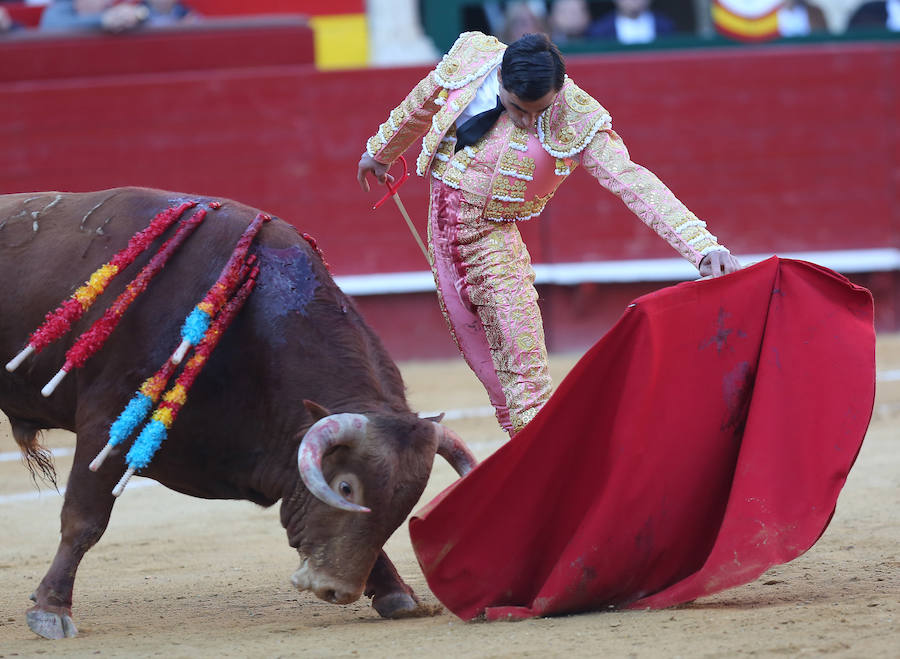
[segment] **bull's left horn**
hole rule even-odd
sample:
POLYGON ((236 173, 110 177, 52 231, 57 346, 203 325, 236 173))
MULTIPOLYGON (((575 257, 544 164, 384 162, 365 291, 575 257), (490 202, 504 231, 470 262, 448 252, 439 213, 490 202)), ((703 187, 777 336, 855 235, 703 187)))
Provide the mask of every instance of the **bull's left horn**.
POLYGON ((447 460, 448 462, 461 477, 465 476, 477 466, 477 460, 463 441, 454 431, 438 423, 434 423, 437 440, 437 453, 447 460))
POLYGON ((322 418, 311 426, 301 442, 298 452, 298 466, 301 478, 311 493, 321 501, 335 508, 353 512, 370 512, 370 509, 348 501, 333 490, 326 481, 322 469, 322 459, 326 452, 334 446, 343 445, 349 446, 362 439, 365 435, 368 420, 363 414, 341 413, 322 418))

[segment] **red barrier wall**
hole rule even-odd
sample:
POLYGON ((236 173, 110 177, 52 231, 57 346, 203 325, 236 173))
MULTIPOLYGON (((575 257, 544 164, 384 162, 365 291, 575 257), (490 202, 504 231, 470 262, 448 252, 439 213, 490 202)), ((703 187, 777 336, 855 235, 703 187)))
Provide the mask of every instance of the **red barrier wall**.
MULTIPOLYGON (((281 14, 327 15, 365 12, 365 0, 254 0, 251 4, 245 0, 190 0, 182 3, 205 17, 219 16, 281 14)), ((6 2, 4 6, 13 19, 27 27, 38 27, 45 5, 29 5, 24 2, 6 2)))
MULTIPOLYGON (((213 79, 218 74, 233 70, 310 65, 314 60, 312 31, 302 17, 259 18, 243 17, 210 19, 197 24, 174 26, 163 29, 145 28, 129 34, 113 34, 76 31, 68 34, 48 33, 32 30, 8 33, 0 42, 0 83, 5 99, 17 101, 16 107, 2 107, 3 119, 24 115, 34 106, 41 105, 42 95, 49 94, 62 85, 79 90, 83 98, 90 99, 98 85, 125 90, 140 83, 143 76, 156 76, 163 83, 176 74, 189 72, 195 79, 213 79), (10 83, 34 83, 27 86, 10 87, 10 83)), ((19 136, 24 143, 41 141, 45 125, 39 121, 32 121, 25 127, 28 131, 19 136)), ((57 109, 81 119, 91 118, 75 103, 57 109)), ((177 99, 175 92, 162 95, 165 102, 177 99)), ((137 108, 132 114, 139 116, 137 108)))
MULTIPOLYGON (((62 37, 28 33, 11 35, 0 42, 0 191, 9 192, 50 189, 85 190, 132 184, 222 195, 267 209, 317 237, 337 275, 426 270, 422 256, 392 205, 370 212, 376 194, 364 195, 355 182, 355 168, 366 139, 427 68, 387 69, 322 73, 313 70, 311 32, 295 19, 224 20, 198 27, 115 36, 62 37)), ((898 246, 900 155, 896 80, 900 79, 900 43, 827 44, 569 57, 569 74, 606 106, 636 161, 652 169, 736 254, 898 246)), ((541 218, 522 226, 534 260, 544 263, 675 256, 669 248, 586 174, 576 171, 541 218)), ((661 283, 622 286, 547 287, 541 291, 551 349, 580 350, 602 334, 631 298, 661 283)), ((398 356, 428 356, 454 352, 430 294, 360 299, 360 304, 398 356), (393 321, 420 328, 418 344, 393 331, 393 321)), ((896 272, 875 289, 881 329, 899 329, 896 272)), ((425 184, 415 177, 402 188, 405 205, 424 229, 425 184)))
POLYGON ((254 0, 250 2, 246 0, 187 0, 184 4, 206 16, 262 14, 290 14, 321 15, 355 13, 365 13, 365 0, 254 0))

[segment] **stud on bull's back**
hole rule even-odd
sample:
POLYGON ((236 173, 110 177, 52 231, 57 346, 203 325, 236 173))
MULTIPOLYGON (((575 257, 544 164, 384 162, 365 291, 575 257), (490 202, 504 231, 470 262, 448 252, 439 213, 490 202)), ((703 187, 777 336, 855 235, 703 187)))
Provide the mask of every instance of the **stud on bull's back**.
POLYGON ((163 371, 181 341, 182 326, 191 310, 209 300, 258 211, 233 201, 139 188, 124 188, 83 194, 49 192, 0 196, 0 278, 7 284, 0 293, 0 358, 11 361, 0 373, 0 404, 31 469, 53 481, 55 473, 37 438, 40 429, 61 428, 77 433, 77 446, 61 515, 61 541, 51 567, 32 596, 36 604, 28 612, 28 627, 44 637, 59 638, 76 634, 71 611, 74 576, 83 554, 103 536, 116 497, 111 493, 130 464, 138 464, 139 473, 185 494, 207 498, 245 499, 267 507, 281 500, 281 519, 301 564, 291 581, 329 601, 346 604, 366 594, 383 617, 415 614, 418 601, 380 548, 419 500, 437 451, 464 474, 475 461, 453 432, 409 409, 400 372, 350 300, 337 287, 313 244, 277 218, 258 229, 219 308, 239 307, 216 332, 216 320, 181 366, 171 366, 165 394, 151 400, 156 411, 139 425, 166 424, 163 439, 143 462, 134 462, 130 438, 118 444, 110 440, 110 426, 148 380, 163 371), (202 209, 206 215, 166 260, 158 258, 165 242, 202 209), (136 237, 169 208, 179 216, 138 250, 136 237), (48 314, 63 303, 69 303, 71 329, 55 326, 35 339, 48 314), (66 363, 70 370, 49 393, 46 386, 66 363), (145 288, 133 290, 142 275, 145 288), (108 443, 105 460, 97 457, 108 443))

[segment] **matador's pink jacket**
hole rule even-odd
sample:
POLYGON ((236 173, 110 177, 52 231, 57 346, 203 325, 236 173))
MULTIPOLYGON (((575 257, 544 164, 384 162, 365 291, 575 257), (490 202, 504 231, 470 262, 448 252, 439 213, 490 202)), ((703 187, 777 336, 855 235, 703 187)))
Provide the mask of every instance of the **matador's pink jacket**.
POLYGON ((568 78, 551 106, 540 115, 534 132, 515 127, 505 112, 484 138, 454 154, 456 119, 473 98, 487 75, 501 62, 506 46, 493 37, 477 32, 463 33, 440 63, 409 94, 367 142, 367 152, 380 163, 391 164, 415 141, 422 137, 422 148, 416 163, 419 176, 427 173, 464 193, 466 200, 483 208, 484 219, 496 221, 526 220, 539 215, 562 181, 580 164, 603 185, 621 198, 630 209, 696 267, 709 251, 724 249, 706 229, 706 224, 689 211, 653 173, 631 161, 624 143, 612 129, 609 112, 568 78))

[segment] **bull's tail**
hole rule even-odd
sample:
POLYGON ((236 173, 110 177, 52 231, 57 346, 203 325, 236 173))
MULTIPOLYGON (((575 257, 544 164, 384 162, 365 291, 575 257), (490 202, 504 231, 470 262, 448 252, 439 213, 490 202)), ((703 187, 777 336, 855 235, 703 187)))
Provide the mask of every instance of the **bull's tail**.
POLYGON ((22 452, 26 464, 35 482, 40 478, 58 490, 55 469, 51 452, 40 444, 41 428, 31 422, 10 418, 13 435, 22 452))

